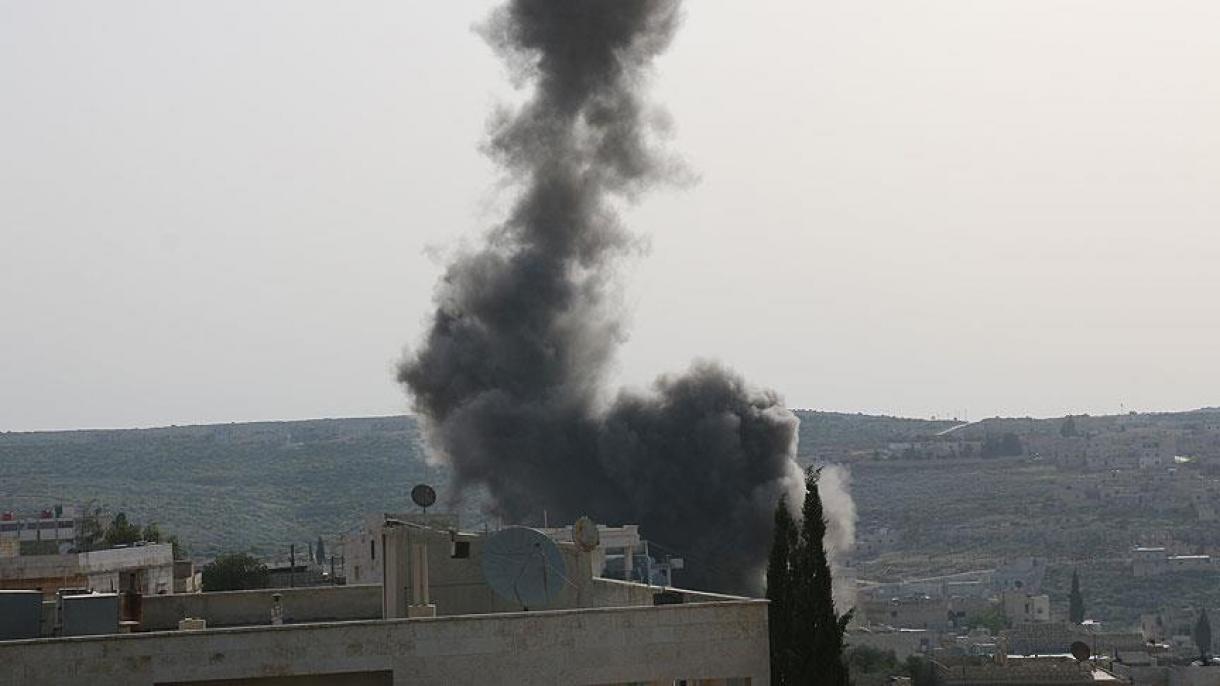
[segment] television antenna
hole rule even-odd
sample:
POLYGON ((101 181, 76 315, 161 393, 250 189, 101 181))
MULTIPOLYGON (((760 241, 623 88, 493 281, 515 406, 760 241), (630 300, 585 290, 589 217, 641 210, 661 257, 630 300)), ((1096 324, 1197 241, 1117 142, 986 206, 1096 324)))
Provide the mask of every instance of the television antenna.
POLYGON ((567 579, 565 563, 559 548, 549 537, 532 528, 513 526, 501 530, 487 538, 482 548, 482 569, 485 579, 494 592, 508 602, 521 605, 525 609, 549 605, 557 598, 567 579))

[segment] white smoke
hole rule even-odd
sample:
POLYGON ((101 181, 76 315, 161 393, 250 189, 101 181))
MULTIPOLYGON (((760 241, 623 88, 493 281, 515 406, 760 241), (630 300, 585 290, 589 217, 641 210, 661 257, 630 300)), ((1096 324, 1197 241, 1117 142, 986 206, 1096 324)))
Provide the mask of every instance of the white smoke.
POLYGON ((826 521, 826 532, 824 538, 824 546, 833 576, 833 590, 836 612, 843 613, 855 605, 855 577, 846 565, 855 545, 856 508, 851 493, 851 474, 846 466, 831 464, 821 469, 818 488, 826 521))

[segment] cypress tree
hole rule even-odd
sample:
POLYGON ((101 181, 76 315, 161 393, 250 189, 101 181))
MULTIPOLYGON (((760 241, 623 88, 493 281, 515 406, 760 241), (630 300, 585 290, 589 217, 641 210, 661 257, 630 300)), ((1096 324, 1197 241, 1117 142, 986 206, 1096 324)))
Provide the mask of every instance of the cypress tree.
POLYGON ((1085 613, 1083 598, 1080 589, 1078 575, 1074 569, 1072 577, 1070 594, 1069 599, 1069 618, 1072 623, 1079 624, 1083 622, 1085 613))
POLYGON ((794 575, 792 584, 794 616, 792 633, 795 641, 795 683, 846 686, 851 683, 843 658, 843 638, 850 613, 839 617, 835 611, 832 592, 832 578, 824 546, 826 526, 822 504, 818 490, 819 470, 811 468, 806 474, 806 493, 802 511, 802 521, 797 551, 792 564, 794 575))
POLYGON ((787 686, 795 683, 793 672, 794 657, 793 642, 792 590, 793 575, 791 566, 792 558, 798 543, 798 531, 788 507, 786 494, 780 500, 775 511, 773 541, 766 575, 766 594, 770 603, 768 610, 772 684, 787 686))
POLYGON ((1200 614, 1193 631, 1193 638, 1196 645, 1200 652, 1200 658, 1205 664, 1211 649, 1212 638, 1211 631, 1210 622, 1205 608, 1201 608, 1200 614))

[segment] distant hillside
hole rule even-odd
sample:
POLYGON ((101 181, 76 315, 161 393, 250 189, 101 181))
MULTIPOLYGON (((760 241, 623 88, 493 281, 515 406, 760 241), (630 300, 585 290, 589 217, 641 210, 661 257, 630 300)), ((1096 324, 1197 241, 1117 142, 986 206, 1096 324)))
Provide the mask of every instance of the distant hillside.
MULTIPOLYGON (((226 549, 250 549, 263 554, 280 554, 290 542, 313 541, 319 534, 329 538, 356 525, 363 513, 409 509, 409 488, 423 480, 436 485, 443 499, 450 493, 448 469, 426 466, 420 432, 413 417, 387 417, 186 426, 125 430, 94 430, 0 434, 0 509, 36 510, 55 503, 86 503, 94 501, 110 513, 124 511, 138 522, 157 522, 165 531, 178 534, 195 555, 207 556, 226 549)), ((801 461, 810 462, 815 446, 838 445, 860 447, 918 437, 954 423, 824 412, 799 411, 801 461)), ((477 492, 459 508, 470 527, 483 522, 477 492)))
MULTIPOLYGON (((0 510, 34 511, 56 503, 95 503, 111 513, 123 511, 139 523, 157 522, 164 531, 177 534, 197 558, 228 550, 251 550, 262 555, 284 556, 289 543, 305 544, 323 535, 332 546, 338 534, 357 526, 363 513, 411 509, 408 492, 419 481, 435 484, 443 502, 453 494, 449 470, 425 465, 421 434, 414 418, 392 417, 170 427, 137 430, 0 433, 0 510)), ((1136 519, 1114 522, 1103 512, 1075 511, 1067 518, 1056 493, 1068 475, 1048 463, 1021 458, 997 459, 879 460, 887 444, 920 441, 959 424, 954 422, 801 410, 799 458, 803 465, 820 459, 850 460, 860 532, 895 526, 903 535, 897 549, 858 570, 870 578, 892 578, 978 567, 990 560, 1022 555, 1098 559, 1121 557, 1141 529, 1151 527, 1185 536, 1198 527, 1170 512, 1132 512, 1136 519)), ((1220 411, 1076 418, 1076 427, 1082 434, 1117 431, 1144 425, 1185 428, 1218 424, 1220 411)), ((1023 436, 1057 435, 1064 419, 989 419, 954 430, 954 437, 972 440, 1011 430, 1023 436)), ((481 493, 472 493, 458 508, 467 526, 477 529, 483 522, 481 493)), ((1114 567, 1111 587, 1121 589, 1122 568, 1114 567)))
POLYGON ((956 420, 931 420, 805 410, 794 410, 801 421, 799 453, 803 456, 813 456, 817 448, 831 446, 842 449, 857 450, 868 449, 894 442, 904 442, 927 437, 963 423, 956 420))
POLYGON ((178 534, 194 554, 210 555, 223 549, 250 549, 274 555, 291 542, 303 542, 338 533, 358 523, 361 513, 404 508, 410 487, 423 480, 434 482, 444 493, 449 474, 425 467, 416 423, 407 417, 391 417, 175 427, 140 430, 0 433, 0 508, 35 509, 54 503, 96 503, 111 512, 124 511, 139 522, 156 521, 166 532, 178 534))

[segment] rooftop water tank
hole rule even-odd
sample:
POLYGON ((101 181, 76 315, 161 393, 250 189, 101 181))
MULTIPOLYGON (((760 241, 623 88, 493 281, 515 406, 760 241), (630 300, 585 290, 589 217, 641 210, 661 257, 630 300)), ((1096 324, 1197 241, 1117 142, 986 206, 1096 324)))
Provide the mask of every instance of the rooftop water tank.
POLYGON ((42 593, 34 590, 0 590, 0 640, 13 640, 39 637, 42 618, 42 593))

